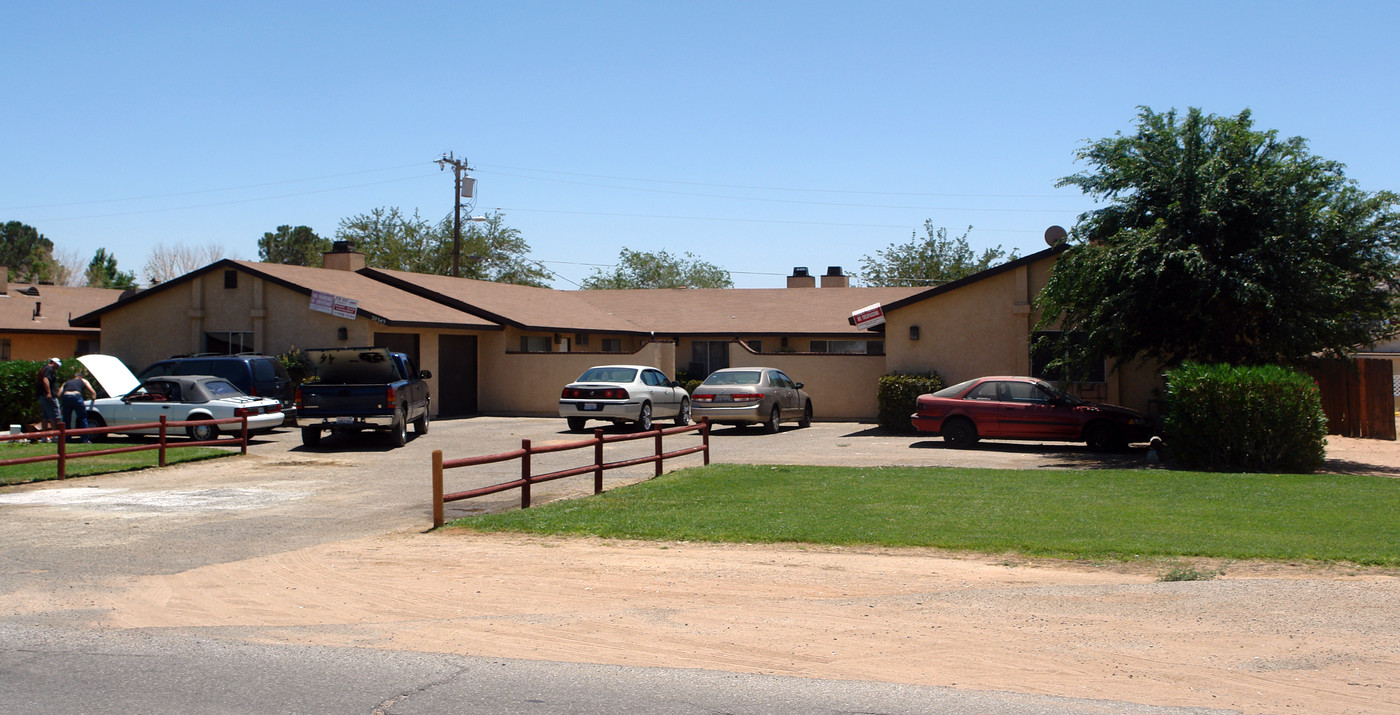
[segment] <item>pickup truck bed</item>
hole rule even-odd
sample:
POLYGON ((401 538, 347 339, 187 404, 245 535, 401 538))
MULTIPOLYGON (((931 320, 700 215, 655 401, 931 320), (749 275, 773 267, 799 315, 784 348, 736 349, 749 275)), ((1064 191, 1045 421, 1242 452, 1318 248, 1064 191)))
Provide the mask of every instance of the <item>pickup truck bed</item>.
POLYGON ((315 369, 315 377, 298 388, 296 399, 304 446, 319 446, 322 433, 351 434, 367 430, 388 432, 395 446, 401 446, 407 442, 407 425, 412 422, 416 434, 427 433, 431 398, 424 380, 432 376, 426 371, 417 371, 409 356, 382 348, 338 348, 306 351, 315 369))

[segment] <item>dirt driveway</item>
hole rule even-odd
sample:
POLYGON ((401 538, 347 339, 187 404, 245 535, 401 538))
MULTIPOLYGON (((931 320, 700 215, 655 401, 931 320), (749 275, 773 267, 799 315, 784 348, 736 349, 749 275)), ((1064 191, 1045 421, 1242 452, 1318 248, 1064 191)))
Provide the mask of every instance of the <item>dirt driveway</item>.
MULTIPOLYGON (((479 418, 443 423, 402 451, 373 446, 305 451, 289 432, 258 445, 247 459, 0 491, 0 543, 6 543, 0 609, 21 622, 205 636, 261 643, 295 643, 883 681, 1257 712, 1392 712, 1400 709, 1400 579, 1395 571, 1300 564, 1196 563, 1225 573, 1212 581, 1158 582, 1168 563, 1088 564, 933 551, 613 541, 428 532, 423 460, 434 447, 462 456, 517 447, 519 439, 569 441, 554 420, 479 418)), ((715 436, 715 461, 868 465, 925 464, 1042 468, 1142 464, 1140 450, 1103 462, 1078 447, 1003 444, 972 451, 945 450, 937 440, 881 436, 858 424, 820 424, 771 436, 721 432, 715 436)), ((1395 476, 1400 445, 1333 439, 1329 470, 1395 476)), ((610 477, 610 486, 644 476, 610 477)))

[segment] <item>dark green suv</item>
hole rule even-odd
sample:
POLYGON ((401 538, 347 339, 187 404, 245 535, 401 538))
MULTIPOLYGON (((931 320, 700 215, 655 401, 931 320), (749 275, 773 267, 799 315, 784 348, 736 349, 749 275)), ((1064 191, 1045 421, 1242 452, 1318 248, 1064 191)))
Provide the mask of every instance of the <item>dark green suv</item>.
POLYGON ((178 356, 158 361, 145 368, 137 377, 141 380, 157 376, 180 375, 211 375, 226 379, 242 391, 249 395, 275 398, 282 402, 286 425, 294 424, 295 416, 294 394, 295 386, 286 369, 276 357, 259 354, 224 355, 220 354, 199 354, 187 356, 178 356))

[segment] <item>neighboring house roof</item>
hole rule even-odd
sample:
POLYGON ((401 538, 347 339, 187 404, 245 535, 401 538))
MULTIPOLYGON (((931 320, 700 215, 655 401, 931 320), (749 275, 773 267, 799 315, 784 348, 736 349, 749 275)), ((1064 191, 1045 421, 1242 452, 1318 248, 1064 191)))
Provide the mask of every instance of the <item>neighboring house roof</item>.
POLYGON ((934 297, 1018 268, 1060 254, 1069 247, 1066 241, 1040 251, 939 286, 927 289, 914 295, 883 305, 883 312, 887 314, 902 307, 934 297))
POLYGON ((96 328, 70 326, 70 317, 85 314, 116 302, 124 291, 113 289, 8 283, 5 293, 0 293, 0 333, 41 333, 96 334, 96 328))
POLYGON ((394 326, 434 326, 477 329, 500 329, 499 325, 478 319, 441 303, 428 300, 386 284, 349 271, 225 259, 79 316, 72 321, 77 325, 98 326, 101 315, 109 311, 189 282, 194 278, 219 270, 236 269, 307 296, 316 291, 357 300, 359 313, 370 319, 394 326))

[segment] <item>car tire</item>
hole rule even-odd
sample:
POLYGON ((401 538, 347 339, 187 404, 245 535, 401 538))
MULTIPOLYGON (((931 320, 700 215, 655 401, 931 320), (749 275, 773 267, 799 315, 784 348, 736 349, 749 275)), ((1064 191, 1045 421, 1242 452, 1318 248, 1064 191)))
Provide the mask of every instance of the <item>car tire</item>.
POLYGON ((1119 430, 1114 425, 1103 422, 1099 422, 1090 425, 1085 433, 1086 442, 1089 448, 1096 452, 1109 452, 1121 450, 1126 446, 1119 430))
POLYGON ((688 399, 682 399, 679 411, 674 421, 676 426, 685 426, 689 425, 691 421, 690 412, 690 403, 688 399))
POLYGON ((811 426, 813 414, 813 409, 809 400, 804 407, 802 418, 798 422, 798 428, 807 428, 811 426))
POLYGON ((218 429, 217 425, 209 424, 197 424, 186 427, 186 433, 189 438, 194 441, 208 441, 217 439, 218 433, 218 429))
POLYGON ((979 438, 975 425, 968 419, 956 418, 945 422, 942 428, 941 434, 946 444, 952 447, 961 449, 970 448, 978 442, 979 438))
POLYGON ((587 419, 582 417, 568 417, 566 419, 569 431, 578 432, 585 430, 587 419))
POLYGON ((304 446, 311 448, 319 446, 322 436, 321 429, 317 426, 303 426, 301 429, 302 442, 304 446))
POLYGON ((781 422, 781 412, 779 407, 775 405, 770 413, 768 420, 764 424, 765 432, 771 434, 779 432, 781 422))
POLYGON ((640 409, 638 418, 636 422, 638 431, 643 432, 651 431, 653 429, 652 406, 650 402, 644 402, 640 409))
MULTIPOLYGON (((88 427, 107 427, 105 420, 97 412, 89 412, 87 416, 88 427)), ((107 442, 111 433, 95 433, 91 435, 92 442, 107 442)))
POLYGON ((429 429, 429 415, 425 407, 425 410, 421 417, 413 421, 414 434, 418 435, 424 435, 428 433, 429 429))
POLYGON ((391 426, 391 442, 394 447, 403 447, 407 442, 407 424, 406 415, 398 414, 391 426))

